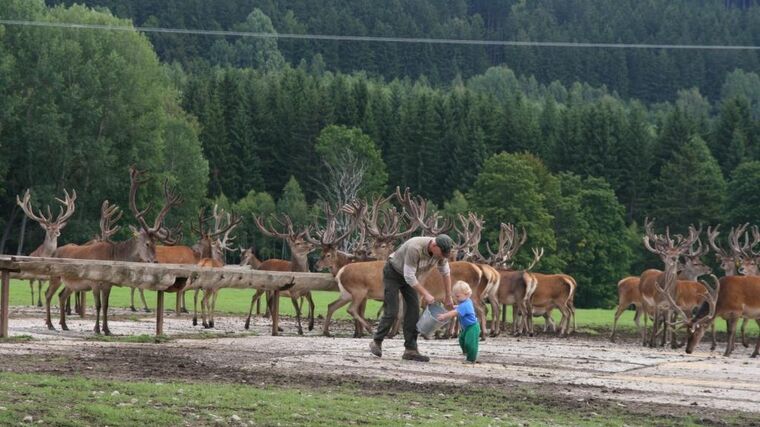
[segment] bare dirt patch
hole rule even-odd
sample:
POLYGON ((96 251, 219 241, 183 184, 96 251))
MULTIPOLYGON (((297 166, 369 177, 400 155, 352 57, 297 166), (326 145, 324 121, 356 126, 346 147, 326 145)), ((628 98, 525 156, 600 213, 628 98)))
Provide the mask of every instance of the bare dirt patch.
MULTIPOLYGON (((420 341, 420 350, 432 357, 431 363, 424 364, 402 361, 403 340, 386 340, 383 359, 375 358, 368 353, 368 339, 351 339, 352 322, 339 322, 333 330, 340 338, 321 337, 316 329, 298 338, 293 322, 286 318, 282 323, 284 336, 271 337, 269 319, 256 318, 251 330, 256 336, 245 335, 242 317, 217 317, 214 335, 201 340, 177 338, 160 344, 147 344, 92 341, 93 319, 69 318, 70 331, 47 331, 38 311, 31 309, 15 310, 10 323, 12 335, 31 335, 33 341, 0 343, 0 369, 5 371, 84 375, 97 378, 204 381, 246 383, 260 385, 323 387, 339 385, 354 385, 372 393, 390 393, 402 391, 462 393, 474 388, 509 393, 520 390, 537 399, 568 408, 616 407, 631 412, 692 417, 706 422, 720 423, 730 415, 740 413, 743 425, 760 415, 760 362, 749 358, 750 350, 739 346, 732 357, 724 358, 704 344, 693 356, 679 351, 641 348, 632 336, 623 344, 585 337, 565 339, 544 336, 531 338, 500 337, 481 343, 480 365, 463 364, 456 340, 420 341)), ((111 330, 122 335, 153 334, 154 318, 116 310, 111 317, 111 330)), ((191 327, 189 315, 165 318, 165 332, 171 336, 205 331, 199 326, 191 327)))

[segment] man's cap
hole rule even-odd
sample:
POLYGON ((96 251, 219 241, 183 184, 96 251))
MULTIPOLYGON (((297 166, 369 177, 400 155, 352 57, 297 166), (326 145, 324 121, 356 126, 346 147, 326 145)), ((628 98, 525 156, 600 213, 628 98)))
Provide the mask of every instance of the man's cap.
POLYGON ((436 244, 441 250, 444 255, 449 255, 450 251, 453 246, 453 240, 448 235, 444 234, 439 234, 435 239, 436 244))

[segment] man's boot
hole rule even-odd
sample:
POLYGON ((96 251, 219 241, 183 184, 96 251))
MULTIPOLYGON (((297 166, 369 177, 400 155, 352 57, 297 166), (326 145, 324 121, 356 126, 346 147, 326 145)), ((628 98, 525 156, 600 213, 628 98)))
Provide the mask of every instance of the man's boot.
POLYGON ((403 360, 408 360, 420 362, 429 362, 430 358, 421 354, 415 349, 406 349, 403 354, 402 357, 403 360))
POLYGON ((382 340, 374 340, 372 341, 371 341, 369 346, 370 348, 370 352, 374 355, 378 357, 382 357, 382 340))

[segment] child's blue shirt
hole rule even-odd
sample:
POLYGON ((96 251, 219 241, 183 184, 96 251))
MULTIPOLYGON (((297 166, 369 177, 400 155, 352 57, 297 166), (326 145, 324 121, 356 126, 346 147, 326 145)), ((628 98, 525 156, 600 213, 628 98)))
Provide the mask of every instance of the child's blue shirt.
POLYGON ((469 298, 459 303, 456 308, 461 326, 463 328, 470 326, 477 323, 477 319, 472 301, 469 298))

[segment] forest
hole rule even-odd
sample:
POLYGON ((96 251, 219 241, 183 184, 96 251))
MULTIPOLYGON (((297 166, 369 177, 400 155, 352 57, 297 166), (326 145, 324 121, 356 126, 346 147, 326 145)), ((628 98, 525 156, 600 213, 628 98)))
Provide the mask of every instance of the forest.
MULTIPOLYGON (((65 188, 78 190, 76 212, 59 241, 83 242, 97 231, 100 204, 105 198, 127 207, 129 164, 152 171, 151 189, 140 196, 159 205, 161 179, 180 188, 186 202, 168 220, 186 225, 186 240, 199 208, 217 202, 247 217, 287 211, 299 225, 318 219, 322 200, 328 201, 331 172, 349 152, 363 160, 362 195, 388 194, 400 185, 426 197, 448 216, 474 210, 487 220, 484 240, 495 241, 501 221, 525 227, 529 237, 526 247, 545 247, 546 254, 536 270, 567 272, 579 281, 578 307, 608 307, 615 303, 617 280, 657 264, 643 252, 640 236, 644 217, 655 218, 657 228, 683 232, 688 225, 760 223, 760 72, 756 50, 598 49, 437 45, 243 38, 1 25, 0 38, 0 253, 30 253, 44 234, 26 222, 15 198, 30 187, 36 205, 52 204, 65 188)), ((24 21, 308 34, 330 34, 470 39, 760 46, 760 7, 750 2, 700 1, 444 1, 325 1, 185 0, 162 1, 88 0, 81 6, 69 1, 8 0, 0 4, 1 18, 24 21)), ((281 246, 257 233, 249 220, 238 237, 241 245, 255 244, 264 256, 280 255, 281 246)), ((529 250, 518 255, 518 264, 528 262, 529 250)))

